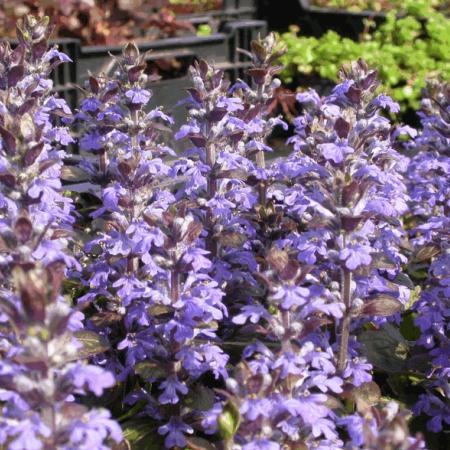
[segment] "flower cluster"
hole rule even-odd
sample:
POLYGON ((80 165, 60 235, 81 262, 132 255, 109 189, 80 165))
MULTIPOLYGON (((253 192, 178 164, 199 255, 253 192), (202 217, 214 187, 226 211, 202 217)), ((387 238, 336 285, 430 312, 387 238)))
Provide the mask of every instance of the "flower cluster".
POLYGON ((203 225, 190 213, 188 204, 164 185, 166 178, 173 177, 176 184, 179 167, 171 167, 172 150, 159 142, 159 134, 173 121, 159 109, 147 110, 152 94, 147 88, 149 79, 145 74, 144 55, 140 55, 136 47, 130 44, 124 48, 123 55, 117 62, 118 70, 113 79, 97 79, 93 77, 89 80, 90 93, 82 103, 78 119, 82 126, 81 149, 96 155, 90 163, 83 161, 80 168, 90 175, 91 184, 96 181, 101 187, 101 206, 90 216, 99 221, 98 236, 85 247, 94 262, 86 269, 90 276, 85 280, 89 290, 78 302, 92 303, 98 312, 90 318, 91 325, 108 336, 115 351, 107 362, 121 381, 138 373, 143 382, 127 396, 126 403, 131 404, 144 400, 146 413, 159 425, 159 433, 164 435, 167 448, 186 445, 184 434, 194 432, 186 415, 196 409, 187 403, 191 388, 196 389, 196 380, 209 371, 217 377, 225 374, 226 356, 214 342, 217 324, 226 314, 218 283, 209 277, 211 263, 206 257, 208 252, 201 236, 203 225))
POLYGON ((2 299, 1 310, 8 317, 9 339, 1 341, 0 383, 3 406, 0 421, 0 443, 10 449, 36 449, 55 448, 63 450, 89 447, 101 450, 110 448, 109 440, 119 443, 122 439, 122 433, 118 424, 110 418, 110 412, 104 409, 90 409, 75 401, 76 397, 90 393, 100 396, 115 383, 112 374, 95 365, 86 365, 79 361, 79 354, 82 344, 75 334, 83 327, 79 316, 60 295, 60 287, 65 275, 61 263, 53 263, 45 268, 41 265, 15 268, 12 275, 16 296, 14 303, 8 299, 2 299))
POLYGON ((113 441, 118 443, 123 439, 120 427, 110 416, 110 412, 102 409, 89 409, 75 399, 90 392, 98 396, 115 383, 112 374, 95 365, 85 365, 81 360, 83 345, 77 334, 83 331, 83 314, 75 309, 59 294, 67 266, 77 267, 78 263, 66 251, 73 221, 71 200, 62 194, 61 175, 65 147, 73 142, 67 127, 72 114, 65 102, 51 94, 52 82, 48 77, 52 69, 69 59, 55 48, 48 48, 50 30, 47 19, 27 17, 22 28, 18 28, 18 44, 13 50, 7 42, 0 45, 0 221, 1 225, 0 246, 0 318, 2 325, 0 340, 0 396, 2 403, 0 426, 0 444, 8 449, 85 448, 108 449, 113 441))
POLYGON ((448 404, 450 397, 450 374, 448 361, 450 356, 449 324, 450 314, 450 249, 449 245, 450 215, 450 140, 449 136, 450 122, 448 115, 450 110, 450 85, 443 83, 435 82, 429 84, 427 94, 422 101, 422 111, 420 116, 423 128, 409 149, 415 153, 411 160, 408 171, 411 196, 411 213, 415 216, 414 239, 414 255, 413 260, 417 269, 422 264, 429 265, 429 271, 421 296, 413 307, 417 314, 415 322, 420 330, 420 337, 415 344, 426 352, 427 358, 426 377, 426 393, 421 395, 415 409, 417 413, 423 412, 429 416, 428 426, 431 431, 438 432, 450 424, 450 408, 448 404))
POLYGON ((362 60, 350 67, 341 69, 342 83, 335 88, 329 97, 321 99, 312 91, 298 95, 298 100, 305 105, 306 112, 296 120, 296 135, 290 140, 294 145, 294 153, 281 167, 282 173, 290 180, 295 180, 294 186, 288 188, 285 202, 304 225, 307 232, 295 233, 289 238, 298 249, 300 260, 327 272, 328 283, 339 283, 341 290, 341 299, 346 311, 342 322, 338 367, 341 372, 346 369, 348 336, 351 319, 361 316, 388 316, 400 310, 408 295, 390 283, 405 260, 398 248, 403 236, 401 217, 407 210, 407 195, 402 173, 406 168, 406 162, 392 146, 390 121, 379 113, 383 107, 393 112, 398 111, 398 105, 383 94, 375 95, 378 84, 376 71, 370 71, 362 60))
POLYGON ((73 220, 71 215, 72 205, 70 199, 62 195, 60 175, 65 153, 64 148, 73 141, 66 126, 72 114, 66 103, 52 94, 52 82, 48 77, 53 68, 70 59, 55 48, 49 48, 47 43, 50 32, 47 19, 26 18, 22 28, 18 28, 18 44, 13 50, 8 42, 0 43, 0 218, 3 255, 0 260, 0 282, 6 289, 11 268, 15 263, 39 259, 45 264, 63 259, 67 264, 75 264, 63 251, 73 220))
POLYGON ((416 450, 425 446, 410 412, 427 417, 429 430, 439 434, 449 423, 449 378, 448 301, 450 297, 449 86, 431 82, 420 114, 423 130, 394 129, 386 115, 398 112, 398 105, 380 91, 377 73, 360 60, 342 68, 340 83, 323 99, 311 90, 296 95, 303 113, 295 119, 290 155, 272 158, 269 136, 277 125, 286 129, 286 123, 271 114, 280 68, 276 63, 284 51, 273 34, 255 41, 245 50, 250 66, 244 78, 231 83, 225 72, 200 59, 189 69, 192 85, 184 102, 188 119, 177 131, 163 108, 152 106, 151 76, 136 45, 129 43, 113 61, 113 75, 91 74, 82 90, 85 94, 75 115, 52 91, 49 73, 68 57, 48 46, 49 20, 26 17, 15 48, 0 43, 0 447, 7 449, 57 449, 180 448, 227 450, 335 449, 416 450), (179 155, 168 146, 173 136, 184 149, 179 155), (89 408, 93 401, 109 409, 89 408), (67 154, 75 142, 79 153, 67 154), (412 390, 405 396, 402 382, 412 390))
MULTIPOLYGON (((296 134, 291 140, 295 147, 292 155, 271 167, 276 182, 267 192, 274 208, 290 225, 275 241, 263 260, 268 272, 259 269, 257 276, 267 293, 232 319, 236 324, 261 323, 260 329, 252 327, 265 342, 245 348, 243 365, 235 379, 226 380, 233 394, 232 401, 239 406, 242 422, 234 440, 245 449, 262 448, 279 449, 283 445, 301 443, 307 447, 342 448, 347 446, 340 436, 339 428, 346 428, 355 446, 368 445, 380 437, 353 438, 355 423, 362 427, 371 427, 368 414, 350 416, 330 399, 344 392, 356 392, 372 382, 371 365, 364 361, 355 338, 362 324, 368 320, 378 323, 401 310, 408 297, 407 290, 399 288, 392 281, 399 271, 404 258, 398 248, 403 236, 400 217, 407 211, 407 196, 401 173, 406 169, 404 160, 392 147, 390 122, 378 113, 382 107, 397 111, 397 105, 384 95, 374 94, 378 85, 376 74, 361 61, 342 71, 342 81, 327 98, 321 99, 312 91, 299 95, 298 100, 305 104, 305 113, 296 120, 296 134), (270 343, 277 346, 275 351, 266 346, 270 343), (332 324, 337 340, 331 336, 332 324)), ((382 434, 379 423, 373 432, 382 434)))

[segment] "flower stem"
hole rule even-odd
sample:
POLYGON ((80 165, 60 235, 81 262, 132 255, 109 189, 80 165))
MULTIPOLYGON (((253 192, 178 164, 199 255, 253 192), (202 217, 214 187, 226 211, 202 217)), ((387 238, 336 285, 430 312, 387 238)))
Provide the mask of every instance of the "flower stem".
POLYGON ((344 371, 347 361, 348 351, 348 347, 350 331, 351 317, 350 313, 352 300, 351 298, 351 294, 352 272, 345 268, 342 268, 342 297, 345 308, 344 316, 341 322, 340 339, 339 345, 338 364, 337 368, 340 373, 344 371))
MULTIPOLYGON (((207 197, 209 201, 215 196, 217 189, 217 181, 216 176, 213 170, 214 166, 216 162, 216 151, 215 146, 211 143, 207 143, 206 150, 206 163, 209 167, 210 171, 207 178, 207 197)), ((209 207, 206 214, 206 221, 208 232, 207 247, 213 257, 217 256, 218 249, 217 246, 217 242, 214 236, 214 215, 209 207)))
MULTIPOLYGON (((265 206, 267 201, 267 185, 265 181, 264 180, 260 180, 258 186, 259 199, 259 203, 261 206, 265 206)), ((266 166, 265 161, 265 156, 264 151, 258 151, 256 155, 256 163, 259 168, 265 169, 266 166)))
MULTIPOLYGON (((265 206, 267 201, 267 186, 266 181, 260 180, 258 184, 259 203, 261 206, 265 206)), ((258 150, 256 154, 256 164, 258 168, 265 169, 266 166, 265 161, 265 155, 263 150, 258 150)), ((257 100, 258 104, 262 107, 263 103, 264 85, 257 85, 257 100)))
POLYGON ((170 292, 170 296, 173 304, 177 302, 179 298, 180 284, 180 273, 175 269, 171 271, 170 292))

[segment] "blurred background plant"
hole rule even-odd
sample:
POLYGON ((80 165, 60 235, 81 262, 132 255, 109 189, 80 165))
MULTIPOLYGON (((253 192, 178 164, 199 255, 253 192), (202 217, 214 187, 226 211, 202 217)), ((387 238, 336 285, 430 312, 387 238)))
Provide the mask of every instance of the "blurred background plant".
POLYGON ((408 5, 408 1, 400 0, 312 0, 308 3, 315 6, 340 9, 343 9, 356 12, 365 11, 385 12, 395 9, 401 9, 405 8, 405 3, 407 7, 413 7, 417 10, 432 7, 444 12, 449 12, 450 2, 446 0, 420 0, 412 2, 408 5))
POLYGON ((51 16, 56 26, 56 37, 68 37, 81 39, 84 44, 93 45, 107 45, 123 43, 131 39, 171 37, 185 33, 195 33, 195 28, 189 21, 176 19, 176 13, 181 13, 184 6, 189 8, 184 13, 205 11, 216 6, 220 7, 221 1, 199 0, 193 2, 169 0, 31 0, 15 1, 11 0, 4 0, 0 13, 0 33, 4 36, 14 36, 15 23, 27 14, 31 14, 40 16, 47 15, 51 16))
POLYGON ((389 12, 384 23, 375 28, 370 21, 366 22, 366 29, 357 42, 330 30, 319 38, 302 35, 298 26, 292 26, 288 32, 282 34, 282 38, 289 50, 282 60, 285 69, 281 76, 284 82, 292 86, 306 85, 318 80, 323 84, 337 81, 339 68, 344 64, 359 58, 365 59, 370 66, 378 69, 380 78, 390 95, 400 103, 403 114, 410 108, 418 109, 421 91, 425 86, 427 78, 440 76, 444 79, 450 79, 450 25, 446 16, 430 7, 430 2, 402 2, 405 6, 407 14, 398 17, 396 10, 389 12))

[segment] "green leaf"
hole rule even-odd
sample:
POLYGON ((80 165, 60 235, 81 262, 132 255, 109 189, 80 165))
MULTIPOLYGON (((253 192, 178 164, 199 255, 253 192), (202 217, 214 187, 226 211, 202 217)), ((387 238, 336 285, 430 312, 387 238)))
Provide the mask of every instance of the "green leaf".
POLYGON ((362 346, 362 352, 374 366, 381 370, 392 373, 405 371, 409 348, 408 342, 402 336, 397 328, 390 324, 386 324, 379 330, 371 330, 361 333, 358 338, 362 346))
POLYGON ((80 343, 82 344, 82 348, 78 349, 77 359, 84 359, 106 351, 110 349, 110 345, 108 341, 105 337, 94 332, 89 330, 83 329, 75 332, 75 336, 80 343))
POLYGON ((189 407, 196 410, 205 411, 211 410, 214 405, 215 398, 214 391, 207 387, 200 384, 196 384, 190 391, 188 395, 184 400, 184 404, 189 407))
POLYGON ((63 166, 61 170, 61 179, 71 182, 80 182, 89 180, 91 178, 90 174, 89 174, 82 169, 78 167, 74 166, 63 166))
POLYGON ((153 362, 148 361, 144 361, 136 364, 135 368, 135 372, 144 379, 155 378, 167 378, 167 372, 164 365, 153 362))
POLYGON ((381 392, 379 386, 374 382, 368 382, 354 388, 351 392, 351 396, 356 405, 358 411, 363 413, 378 403, 381 397, 381 392))
POLYGON ((164 448, 163 437, 159 435, 156 427, 148 420, 143 419, 141 420, 134 420, 127 422, 122 425, 124 439, 129 443, 132 450, 160 450, 164 448))
POLYGON ((236 404, 230 399, 225 406, 223 410, 218 419, 219 432, 223 439, 228 440, 232 438, 237 431, 239 427, 241 418, 239 410, 236 404))
POLYGON ((414 323, 417 316, 418 315, 414 313, 405 315, 402 319, 402 321, 400 324, 400 331, 403 337, 411 341, 414 341, 420 338, 420 330, 414 323))
POLYGON ((206 440, 202 438, 196 437, 189 437, 187 438, 186 439, 187 445, 186 450, 217 450, 216 446, 206 440))
POLYGON ((393 280, 394 283, 404 286, 410 289, 414 289, 415 287, 414 283, 412 281, 409 276, 404 273, 398 273, 394 279, 393 280))
POLYGON ((364 314, 374 316, 379 316, 384 317, 392 315, 402 310, 403 306, 401 302, 396 298, 387 294, 380 293, 366 301, 362 307, 360 314, 364 314))

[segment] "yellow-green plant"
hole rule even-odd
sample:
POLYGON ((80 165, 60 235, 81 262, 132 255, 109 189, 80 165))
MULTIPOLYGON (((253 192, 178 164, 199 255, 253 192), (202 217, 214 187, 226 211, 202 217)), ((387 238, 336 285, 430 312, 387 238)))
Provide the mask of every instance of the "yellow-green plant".
POLYGON ((358 42, 344 37, 331 30, 319 38, 302 36, 298 27, 291 27, 290 31, 283 34, 282 38, 289 51, 281 58, 285 68, 282 74, 283 82, 292 83, 299 74, 313 75, 334 81, 338 79, 338 70, 343 64, 362 57, 370 66, 378 69, 382 82, 388 89, 391 96, 401 104, 402 110, 418 107, 420 94, 428 78, 439 76, 446 80, 450 79, 450 21, 445 15, 429 9, 426 17, 419 18, 413 15, 408 15, 398 18, 394 10, 389 13, 385 22, 373 31, 364 33, 358 42))

